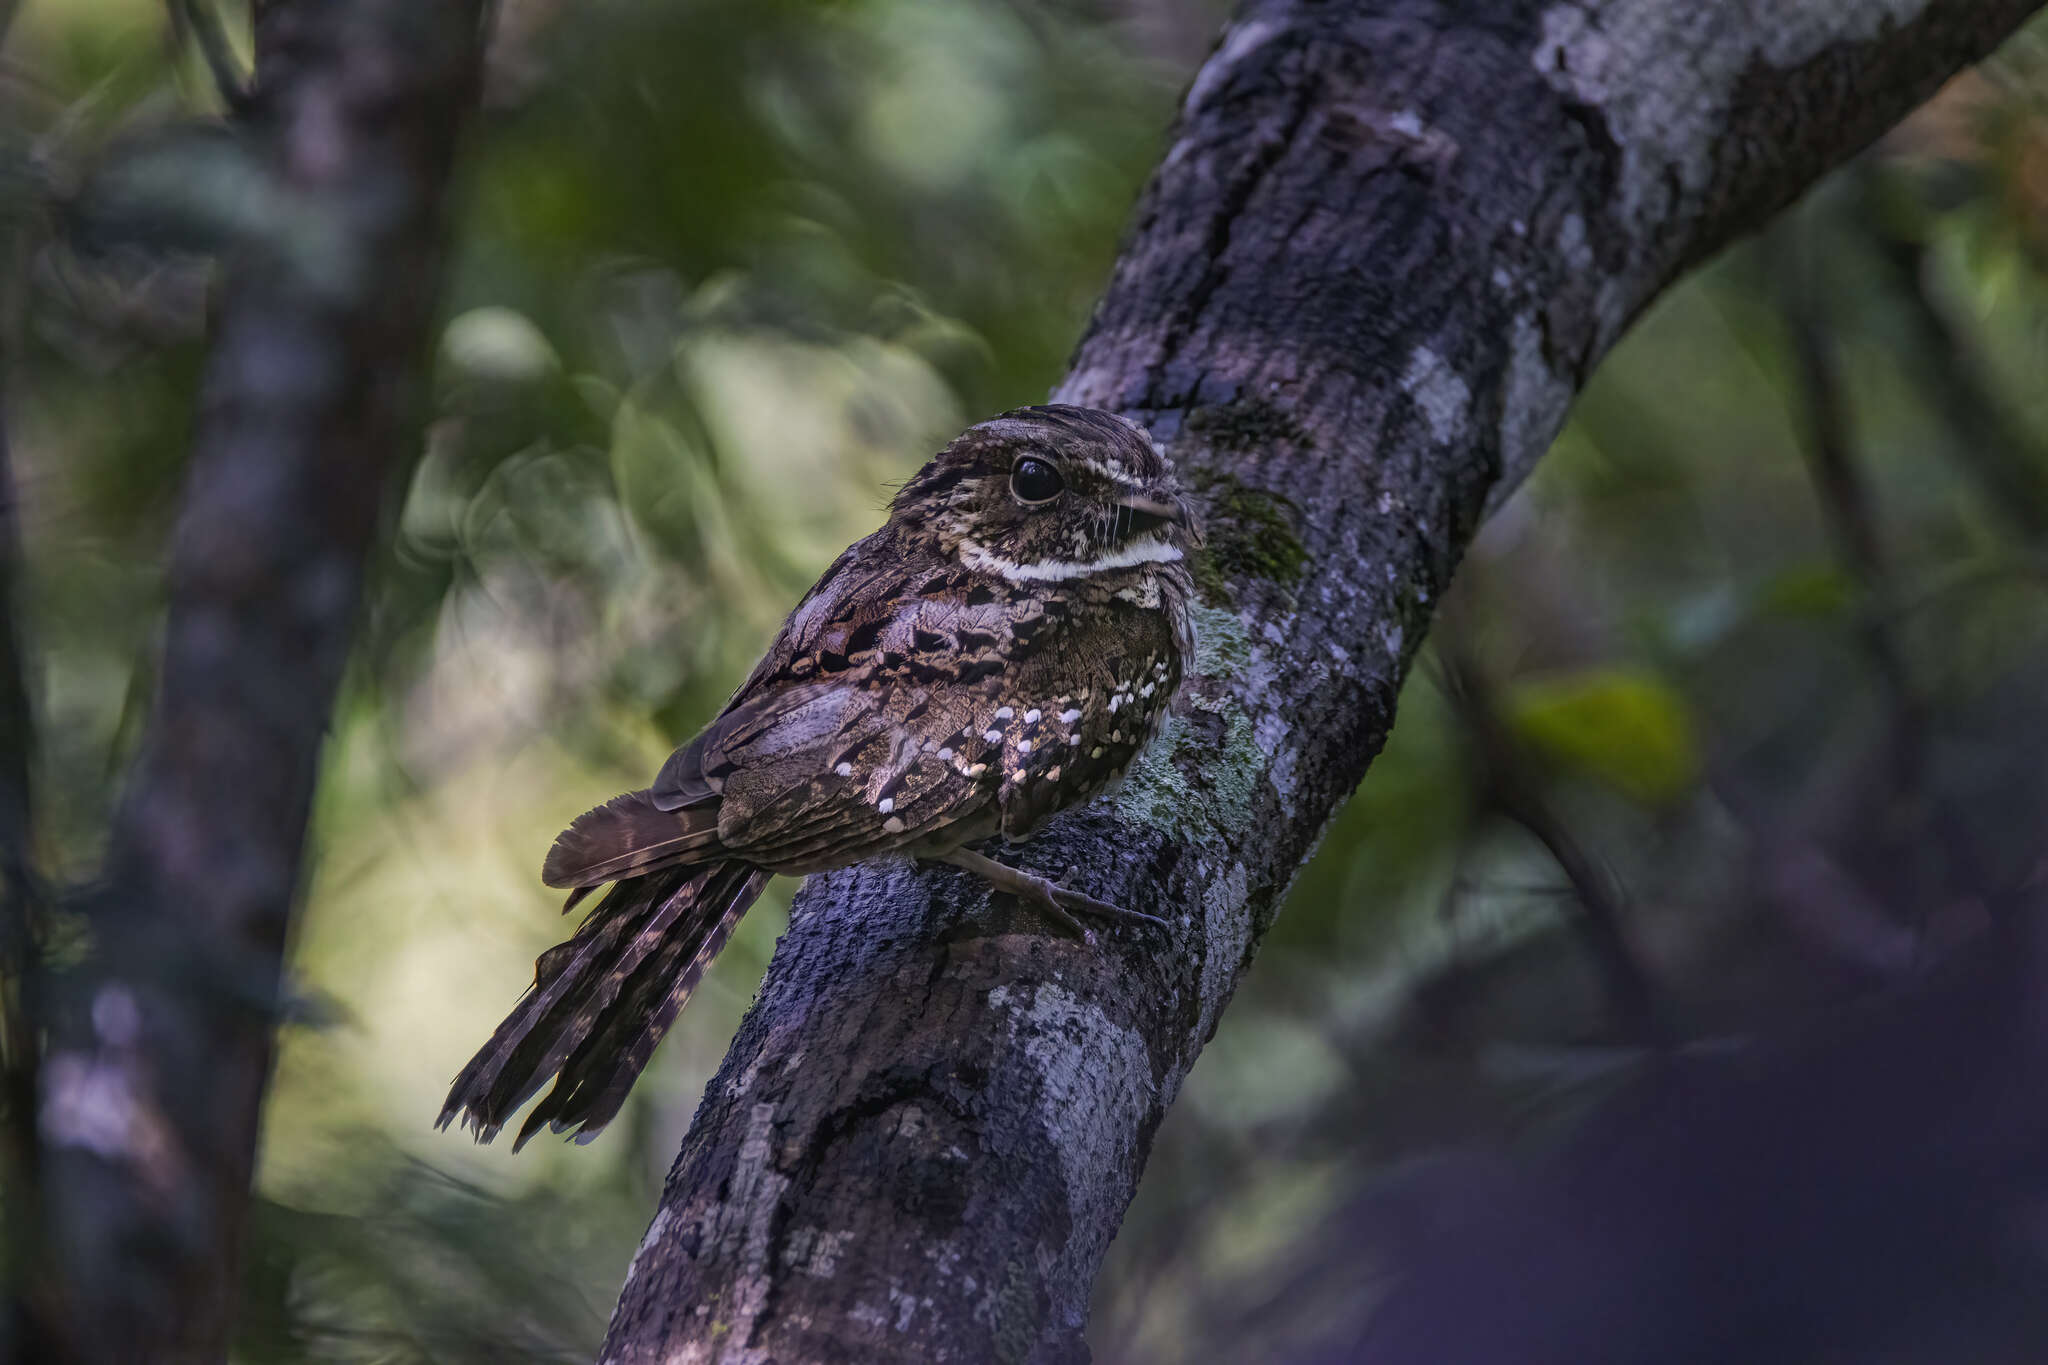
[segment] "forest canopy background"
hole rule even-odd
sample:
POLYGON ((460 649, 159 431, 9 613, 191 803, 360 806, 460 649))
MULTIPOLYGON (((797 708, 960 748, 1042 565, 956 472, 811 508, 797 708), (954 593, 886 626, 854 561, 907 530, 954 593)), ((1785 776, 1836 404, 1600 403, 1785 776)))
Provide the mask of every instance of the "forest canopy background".
MULTIPOLYGON (((562 931, 537 859, 564 819, 644 777, 718 707, 790 604, 940 440, 981 415, 1043 397, 1084 323, 1181 88, 1223 15, 1214 5, 611 1, 558 14, 549 2, 510 5, 490 60, 485 114, 466 148, 425 448, 404 463, 323 772, 294 968, 301 1001, 270 1097, 239 1352, 248 1360, 588 1358, 679 1137, 773 946, 789 886, 744 925, 615 1127, 595 1146, 478 1149, 429 1127, 446 1084, 562 931)), ((1576 934, 1587 901, 1625 917, 1660 1014, 1689 1039, 1795 1024, 1906 978, 1982 931, 1995 894, 2039 868, 2048 791, 2048 204, 2048 53, 2039 24, 1774 227, 1664 299, 1600 371, 1557 447, 1476 544, 1386 753, 1326 838, 1167 1124, 1101 1285, 1091 1335, 1104 1359, 1175 1361, 1198 1339, 1249 1362, 1369 1304, 1375 1259, 1318 1257, 1351 1200, 1448 1142, 1542 1143, 1632 1068, 1641 1048, 1576 934), (1814 414, 1843 409, 1854 482, 1828 475, 1814 414)), ((265 224, 233 151, 205 126, 218 94, 153 0, 33 0, 16 13, 0 89, 7 415, 27 558, 22 595, 41 721, 39 855, 60 882, 90 877, 150 692, 163 545, 190 436, 211 251, 265 224)))

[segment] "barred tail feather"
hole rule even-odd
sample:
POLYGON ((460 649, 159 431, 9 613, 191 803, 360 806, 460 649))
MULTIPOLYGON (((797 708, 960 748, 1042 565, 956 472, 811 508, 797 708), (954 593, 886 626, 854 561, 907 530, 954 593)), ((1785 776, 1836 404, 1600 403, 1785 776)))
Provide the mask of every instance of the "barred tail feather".
POLYGON ((578 1131, 578 1142, 586 1141, 616 1117, 629 1090, 744 913, 761 892, 771 873, 749 868, 725 894, 725 911, 714 918, 707 916, 702 938, 673 935, 664 940, 657 959, 633 978, 633 996, 612 1011, 605 1026, 582 1044, 561 1069, 555 1085, 527 1116, 514 1150, 546 1123, 556 1132, 578 1131))
POLYGON ((719 855, 717 802, 666 811, 655 805, 649 790, 623 794, 581 815, 557 839, 545 859, 542 876, 545 885, 561 888, 587 888, 679 864, 710 862, 719 855))
POLYGON ((526 1119, 515 1142, 515 1151, 545 1124, 560 1132, 579 1128, 585 1141, 616 1116, 629 1089, 741 916, 758 896, 771 874, 738 862, 721 862, 669 870, 620 882, 606 895, 570 939, 536 961, 536 983, 456 1079, 437 1122, 443 1128, 460 1115, 483 1143, 491 1140, 518 1109, 552 1077, 556 1083, 526 1119))

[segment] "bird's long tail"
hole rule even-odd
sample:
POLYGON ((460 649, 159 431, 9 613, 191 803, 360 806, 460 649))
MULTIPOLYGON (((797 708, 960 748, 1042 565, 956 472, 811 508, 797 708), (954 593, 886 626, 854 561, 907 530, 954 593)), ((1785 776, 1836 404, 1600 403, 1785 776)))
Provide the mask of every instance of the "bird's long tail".
POLYGON ((568 940, 537 959, 535 984, 455 1080, 437 1123, 444 1128, 459 1115, 486 1143, 552 1075, 555 1084, 526 1117, 514 1145, 515 1151, 545 1124, 588 1140, 618 1113, 625 1095, 743 913, 758 896, 771 874, 740 862, 725 861, 667 869, 617 882, 568 940))

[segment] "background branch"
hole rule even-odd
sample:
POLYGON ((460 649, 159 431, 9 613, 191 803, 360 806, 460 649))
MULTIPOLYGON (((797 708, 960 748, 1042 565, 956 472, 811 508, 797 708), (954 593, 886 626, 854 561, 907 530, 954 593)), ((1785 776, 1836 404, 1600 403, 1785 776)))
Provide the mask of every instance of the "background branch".
POLYGON ((623 1290, 603 1358, 1079 1360, 1090 1288, 1161 1121, 1252 955, 1290 878, 1385 736, 1399 684, 1471 532, 1544 451, 1578 386, 1639 310, 1691 265, 1756 225, 2017 26, 2032 0, 1936 0, 1913 6, 1814 0, 1774 7, 1581 1, 1547 6, 1248 4, 1199 76, 1060 398, 1115 408, 1148 423, 1206 502, 1212 531, 1199 670, 1172 730, 1118 800, 1069 814, 1026 857, 1106 898, 1173 919, 1171 934, 1125 930, 1098 951, 1025 931, 956 874, 871 866, 811 879, 756 1003, 705 1098, 623 1290))
MULTIPOLYGON (((0 1164, 11 1190, 36 1190, 39 1177, 35 1114, 39 1056, 37 1009, 41 972, 39 953, 45 891, 33 855, 33 772, 37 750, 34 703, 29 684, 17 584, 21 566, 19 505, 6 426, 5 373, 0 370, 0 1073, 1 1139, 0 1164)), ((6 1214, 6 1250, 13 1283, 36 1295, 35 1251, 40 1238, 33 1199, 9 1199, 6 1214)), ((28 1317, 19 1314, 10 1331, 25 1334, 34 1330, 28 1317)))
POLYGON ((412 446, 410 402, 438 278, 444 195, 461 118, 474 101, 483 23, 479 0, 358 0, 350 5, 274 0, 256 13, 257 82, 242 115, 276 214, 248 224, 229 252, 169 572, 169 608, 153 714, 114 826, 104 879, 85 905, 94 952, 61 986, 42 1075, 40 1119, 48 1264, 70 1294, 68 1331, 85 1359, 219 1360, 225 1347, 314 773, 355 620, 364 564, 395 455, 412 446))
POLYGON ((1573 923, 1598 974, 1617 1030, 1637 1042, 1668 1042, 1653 981, 1629 941, 1627 897, 1608 868, 1584 846, 1544 794, 1540 767, 1529 760, 1501 713, 1496 693, 1451 620, 1440 626, 1435 647, 1442 661, 1443 685, 1472 740, 1478 766, 1477 785, 1493 811, 1516 824, 1541 844, 1564 876, 1579 907, 1573 923))
POLYGON ((1929 854, 1947 861, 1948 880, 1987 894, 1992 892, 1963 832, 1932 795, 1930 776, 1935 740, 1932 710, 1910 670, 1898 632, 1902 614, 1873 496, 1856 454, 1817 265, 1801 249, 1803 239, 1790 227, 1779 233, 1773 254, 1792 343, 1805 438, 1802 444, 1819 506, 1846 574, 1856 586, 1856 626, 1860 644, 1878 679, 1888 717, 1884 745, 1893 808, 1882 813, 1877 825, 1887 831, 1910 874, 1907 880, 1908 909, 1920 917, 1929 912, 1930 889, 1945 881, 1925 862, 1929 854))
POLYGON ((1908 376, 1925 391, 1951 433, 1953 460, 1979 487, 1985 509, 2009 523, 2028 542, 2039 543, 2048 528, 2048 455, 1985 380, 1975 345, 1949 315, 1932 287, 1934 268, 1928 244, 1905 229, 1889 225, 1885 174, 1868 164, 1855 172, 1846 222, 1868 243, 1873 259, 1884 269, 1880 279, 1902 312, 1904 361, 1908 376))
POLYGON ((232 113, 240 113, 246 106, 250 95, 248 78, 242 71, 216 10, 207 0, 170 0, 169 6, 174 26, 180 37, 189 37, 198 48, 224 106, 232 113))

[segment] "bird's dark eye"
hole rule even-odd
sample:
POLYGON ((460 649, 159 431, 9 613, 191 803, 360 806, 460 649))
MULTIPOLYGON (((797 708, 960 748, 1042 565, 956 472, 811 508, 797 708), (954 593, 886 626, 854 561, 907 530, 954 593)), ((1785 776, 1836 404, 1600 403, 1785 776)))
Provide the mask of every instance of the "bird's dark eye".
POLYGON ((1011 488, 1016 497, 1027 503, 1045 503, 1059 496, 1064 487, 1062 477, 1052 464, 1044 460, 1028 457, 1019 460, 1013 467, 1011 475, 1011 488))

